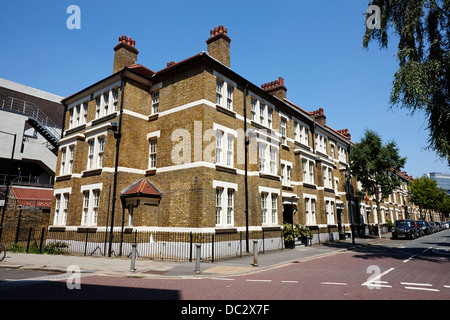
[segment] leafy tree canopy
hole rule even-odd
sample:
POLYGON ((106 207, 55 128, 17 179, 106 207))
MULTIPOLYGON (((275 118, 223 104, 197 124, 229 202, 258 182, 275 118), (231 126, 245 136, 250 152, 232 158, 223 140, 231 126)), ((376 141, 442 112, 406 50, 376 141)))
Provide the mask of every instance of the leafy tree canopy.
MULTIPOLYGON (((429 148, 433 150, 450 164, 450 99, 449 94, 450 82, 450 0, 375 0, 368 3, 379 8, 380 18, 376 27, 367 27, 363 40, 363 46, 367 49, 371 41, 379 42, 381 48, 388 48, 388 33, 390 29, 399 39, 397 55, 399 63, 399 68, 395 75, 390 97, 391 107, 396 105, 409 110, 413 114, 417 111, 424 111, 428 119, 429 139, 429 148)), ((368 19, 374 15, 368 12, 368 19)))
POLYGON ((377 203, 386 198, 397 188, 401 185, 401 181, 395 171, 400 171, 407 160, 399 155, 399 151, 394 140, 384 145, 381 138, 375 131, 366 129, 365 134, 361 141, 352 147, 350 153, 350 173, 360 181, 364 190, 371 196, 375 196, 377 203))

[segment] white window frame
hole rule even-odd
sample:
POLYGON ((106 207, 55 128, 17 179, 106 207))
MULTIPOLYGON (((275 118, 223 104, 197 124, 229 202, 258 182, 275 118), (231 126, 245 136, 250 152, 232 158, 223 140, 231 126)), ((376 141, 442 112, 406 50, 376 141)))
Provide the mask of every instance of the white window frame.
POLYGON ((333 189, 333 179, 332 168, 326 165, 322 164, 323 183, 323 186, 326 188, 333 189))
POLYGON ((327 222, 328 225, 332 225, 336 224, 336 220, 335 215, 336 212, 335 207, 336 209, 335 203, 335 199, 326 197, 324 198, 325 202, 325 206, 327 222))
POLYGON ((290 187, 291 185, 291 176, 292 164, 293 163, 282 160, 281 161, 281 180, 282 186, 285 186, 290 187))
POLYGON ((238 185, 234 183, 227 182, 214 180, 213 185, 215 197, 215 228, 229 228, 234 226, 235 196, 238 189, 238 185))
POLYGON ((159 112, 160 94, 160 91, 158 90, 151 93, 152 102, 151 113, 152 115, 160 113, 159 112))
POLYGON ((104 152, 105 138, 104 136, 101 136, 97 137, 97 146, 96 159, 97 157, 96 164, 97 162, 96 168, 103 168, 104 152))
POLYGON ((104 150, 106 141, 106 137, 104 133, 102 134, 87 138, 88 148, 88 154, 87 167, 86 165, 87 170, 99 169, 103 168, 104 154, 104 150))
POLYGON ((286 145, 287 139, 287 118, 283 116, 281 116, 280 119, 281 125, 280 123, 281 133, 281 140, 283 145, 286 145))
POLYGON ((320 152, 324 154, 328 154, 326 152, 326 144, 327 138, 323 135, 319 133, 316 133, 315 136, 315 141, 316 151, 320 152))
POLYGON ((274 188, 259 186, 258 188, 260 195, 261 217, 261 222, 262 226, 278 226, 278 198, 280 195, 280 190, 274 188))
POLYGON ((88 227, 93 226, 97 226, 98 220, 98 216, 100 208, 101 194, 103 183, 96 184, 86 185, 81 186, 81 192, 83 195, 82 200, 83 198, 81 225, 88 227))
POLYGON ((68 174, 72 174, 73 170, 74 156, 74 151, 75 145, 70 145, 67 147, 69 151, 68 152, 68 168, 67 172, 68 174))
POLYGON ((212 129, 216 131, 215 154, 215 163, 218 165, 233 168, 234 166, 234 155, 235 157, 234 148, 234 142, 237 137, 237 131, 216 123, 214 123, 212 129))
POLYGON ((310 184, 315 185, 314 177, 315 161, 305 157, 302 157, 301 159, 302 161, 303 183, 307 183, 310 184))
POLYGON ((53 193, 54 196, 56 200, 55 207, 55 214, 54 218, 53 223, 56 226, 65 226, 67 221, 67 217, 68 205, 72 188, 68 187, 70 188, 55 189, 53 193))
POLYGON ((305 194, 303 195, 305 207, 305 224, 308 225, 315 225, 317 224, 316 217, 316 211, 317 197, 314 195, 307 195, 305 194))
POLYGON ((151 169, 156 169, 157 163, 157 138, 155 137, 149 139, 149 164, 148 168, 151 169))
POLYGON ((267 142, 259 141, 258 144, 259 171, 260 173, 273 175, 277 175, 278 169, 279 148, 267 142))

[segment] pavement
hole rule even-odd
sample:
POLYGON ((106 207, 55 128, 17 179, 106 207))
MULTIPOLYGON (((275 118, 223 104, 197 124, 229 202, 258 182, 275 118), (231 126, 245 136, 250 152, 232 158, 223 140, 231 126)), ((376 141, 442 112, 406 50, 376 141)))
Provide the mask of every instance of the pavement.
POLYGON ((253 254, 234 259, 214 262, 200 262, 199 271, 196 261, 190 262, 178 262, 147 260, 134 260, 134 268, 132 271, 133 263, 130 258, 118 258, 66 255, 55 255, 7 252, 5 259, 0 262, 0 268, 27 270, 37 270, 61 273, 67 273, 77 271, 84 274, 118 276, 125 277, 179 277, 184 278, 215 277, 251 273, 284 265, 289 263, 316 258, 383 242, 390 240, 390 233, 382 235, 382 240, 375 236, 370 236, 362 238, 356 238, 354 242, 350 239, 329 243, 318 244, 311 246, 297 246, 293 249, 288 249, 257 254, 256 260, 253 254))

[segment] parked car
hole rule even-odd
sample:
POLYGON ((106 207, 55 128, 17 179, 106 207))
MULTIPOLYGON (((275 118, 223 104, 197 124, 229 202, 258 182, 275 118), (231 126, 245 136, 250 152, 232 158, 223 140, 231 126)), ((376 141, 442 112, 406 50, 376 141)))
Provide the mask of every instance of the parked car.
POLYGON ((441 226, 441 222, 437 221, 435 223, 437 226, 438 231, 442 231, 443 229, 442 224, 441 226))
POLYGON ((441 223, 444 229, 449 229, 450 228, 449 221, 441 221, 441 223))
POLYGON ((432 229, 433 233, 435 233, 439 231, 438 226, 436 223, 437 222, 430 222, 431 227, 432 225, 432 229))
POLYGON ((433 233, 432 228, 432 227, 429 223, 429 222, 422 220, 417 220, 419 221, 415 221, 415 222, 418 226, 420 230, 421 235, 428 235, 432 233, 433 233))
POLYGON ((408 238, 413 239, 419 237, 419 228, 415 222, 416 221, 414 221, 410 219, 404 219, 400 220, 396 220, 394 223, 394 228, 392 232, 392 238, 396 239, 403 238, 408 238))

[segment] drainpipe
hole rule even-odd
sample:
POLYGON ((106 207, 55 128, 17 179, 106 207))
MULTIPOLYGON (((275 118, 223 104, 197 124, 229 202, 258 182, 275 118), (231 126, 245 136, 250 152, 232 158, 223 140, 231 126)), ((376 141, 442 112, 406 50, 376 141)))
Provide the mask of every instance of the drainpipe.
POLYGON ((112 253, 113 230, 114 224, 115 207, 116 201, 117 178, 118 174, 119 149, 121 140, 122 130, 122 120, 123 108, 124 94, 125 80, 123 74, 123 69, 120 73, 121 83, 121 95, 120 112, 119 116, 118 133, 114 132, 114 136, 116 139, 116 150, 115 169, 114 173, 113 192, 111 219, 110 233, 108 257, 111 257, 112 253))
POLYGON ((248 83, 247 83, 244 88, 244 102, 243 106, 244 120, 244 135, 245 142, 244 140, 245 150, 245 207, 246 229, 246 252, 249 253, 249 227, 248 206, 248 152, 248 146, 249 142, 248 140, 247 123, 247 119, 246 115, 247 111, 246 104, 247 91, 248 83))

